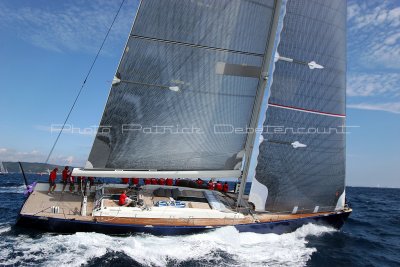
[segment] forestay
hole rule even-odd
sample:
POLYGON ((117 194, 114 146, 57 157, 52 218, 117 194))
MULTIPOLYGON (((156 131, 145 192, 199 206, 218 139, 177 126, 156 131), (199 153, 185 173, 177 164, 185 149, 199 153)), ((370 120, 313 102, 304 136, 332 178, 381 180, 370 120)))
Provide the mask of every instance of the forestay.
MULTIPOLYGON (((246 137, 245 131, 250 119, 264 55, 269 38, 275 0, 200 0, 192 1, 170 0, 147 0, 141 2, 129 38, 116 74, 98 131, 85 169, 111 169, 181 171, 231 171, 240 169, 246 137)), ((241 171, 236 171, 234 176, 239 176, 241 171)))
POLYGON ((346 0, 288 0, 275 61, 273 78, 259 151, 258 163, 249 198, 258 210, 289 212, 314 212, 343 208, 344 202, 345 168, 345 100, 346 78, 346 0))

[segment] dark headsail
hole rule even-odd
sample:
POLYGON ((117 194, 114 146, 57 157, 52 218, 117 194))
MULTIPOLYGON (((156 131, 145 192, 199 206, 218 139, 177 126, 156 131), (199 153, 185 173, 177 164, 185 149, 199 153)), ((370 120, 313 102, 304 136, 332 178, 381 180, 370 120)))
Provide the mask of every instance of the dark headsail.
POLYGON ((344 133, 345 117, 346 61, 346 0, 288 0, 278 47, 273 78, 264 125, 263 138, 259 150, 258 163, 249 198, 255 205, 257 210, 300 212, 314 212, 342 207, 344 203, 345 165, 345 137, 344 133))
POLYGON ((275 6, 275 0, 222 0, 214 1, 206 0, 192 1, 170 0, 146 0, 141 2, 137 15, 113 83, 101 122, 101 127, 97 135, 86 168, 165 170, 231 170, 240 168, 246 138, 246 134, 234 131, 239 128, 245 129, 249 122, 260 76, 262 62, 271 31, 272 16, 275 6))

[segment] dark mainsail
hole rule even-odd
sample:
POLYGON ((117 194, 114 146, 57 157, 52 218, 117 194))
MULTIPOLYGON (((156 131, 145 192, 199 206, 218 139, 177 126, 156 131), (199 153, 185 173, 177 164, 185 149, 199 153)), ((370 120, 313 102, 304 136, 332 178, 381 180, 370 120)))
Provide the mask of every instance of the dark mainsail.
POLYGON ((86 168, 161 170, 231 170, 240 168, 246 137, 246 133, 238 133, 235 129, 245 129, 249 122, 257 90, 263 59, 271 33, 271 26, 275 4, 275 0, 203 0, 193 1, 171 0, 146 0, 141 2, 137 15, 113 83, 101 122, 101 127, 95 139, 86 168))
POLYGON ((288 212, 312 212, 332 210, 343 207, 344 201, 345 171, 345 137, 344 133, 345 117, 346 61, 346 0, 288 0, 279 42, 268 104, 261 143, 259 149, 258 163, 250 194, 250 201, 254 203, 257 210, 288 212))

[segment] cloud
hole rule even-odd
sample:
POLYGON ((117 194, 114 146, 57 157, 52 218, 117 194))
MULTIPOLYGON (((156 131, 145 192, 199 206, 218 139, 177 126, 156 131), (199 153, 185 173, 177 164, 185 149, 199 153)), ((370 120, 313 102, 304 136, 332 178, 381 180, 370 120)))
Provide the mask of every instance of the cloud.
POLYGON ((349 104, 348 103, 347 108, 356 109, 366 110, 379 111, 384 111, 393 113, 400 114, 400 102, 394 102, 390 103, 367 103, 349 104))
MULTIPOLYGON (((57 2, 57 5, 50 2, 44 6, 28 0, 23 6, 11 2, 7 6, 6 2, 0 3, 0 22, 2 27, 13 32, 18 36, 28 42, 36 46, 46 49, 59 52, 67 51, 96 53, 119 7, 120 1, 97 0, 87 1, 75 0, 73 1, 57 2)), ((107 42, 112 44, 117 40, 125 40, 128 34, 136 10, 137 0, 127 0, 124 5, 115 24, 114 25, 107 42)))
MULTIPOLYGON (((37 150, 27 151, 18 151, 14 149, 4 148, 0 148, 0 157, 1 161, 10 161, 17 162, 15 161, 32 162, 44 162, 47 155, 37 150)), ((79 158, 69 155, 55 155, 51 157, 50 163, 55 164, 61 165, 84 166, 85 159, 79 158)))
POLYGON ((400 23, 400 6, 395 5, 399 2, 393 1, 353 1, 349 2, 348 11, 348 23, 349 27, 348 31, 349 37, 349 53, 353 59, 358 60, 363 67, 372 69, 378 66, 390 69, 400 69, 400 35, 399 31, 400 23))
POLYGON ((380 96, 395 97, 400 95, 400 73, 376 74, 354 73, 348 76, 347 93, 348 96, 361 96, 365 97, 370 96, 380 96))
POLYGON ((400 26, 400 7, 397 1, 384 1, 376 0, 362 1, 350 0, 348 7, 348 65, 349 73, 347 83, 348 108, 368 110, 383 111, 400 114, 400 34, 399 30, 400 26))

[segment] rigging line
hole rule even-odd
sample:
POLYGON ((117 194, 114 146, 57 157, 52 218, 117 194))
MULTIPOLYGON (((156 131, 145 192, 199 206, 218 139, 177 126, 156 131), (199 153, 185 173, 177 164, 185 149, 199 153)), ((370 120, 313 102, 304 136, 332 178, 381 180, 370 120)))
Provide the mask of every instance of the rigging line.
POLYGON ((80 88, 70 109, 64 122, 50 151, 46 159, 45 163, 47 164, 50 158, 59 139, 71 114, 76 104, 78 99, 81 94, 83 89, 90 74, 95 64, 109 34, 116 20, 125 1, 126 0, 122 0, 122 1, 116 14, 106 34, 98 51, 92 63, 84 80, 80 88))

